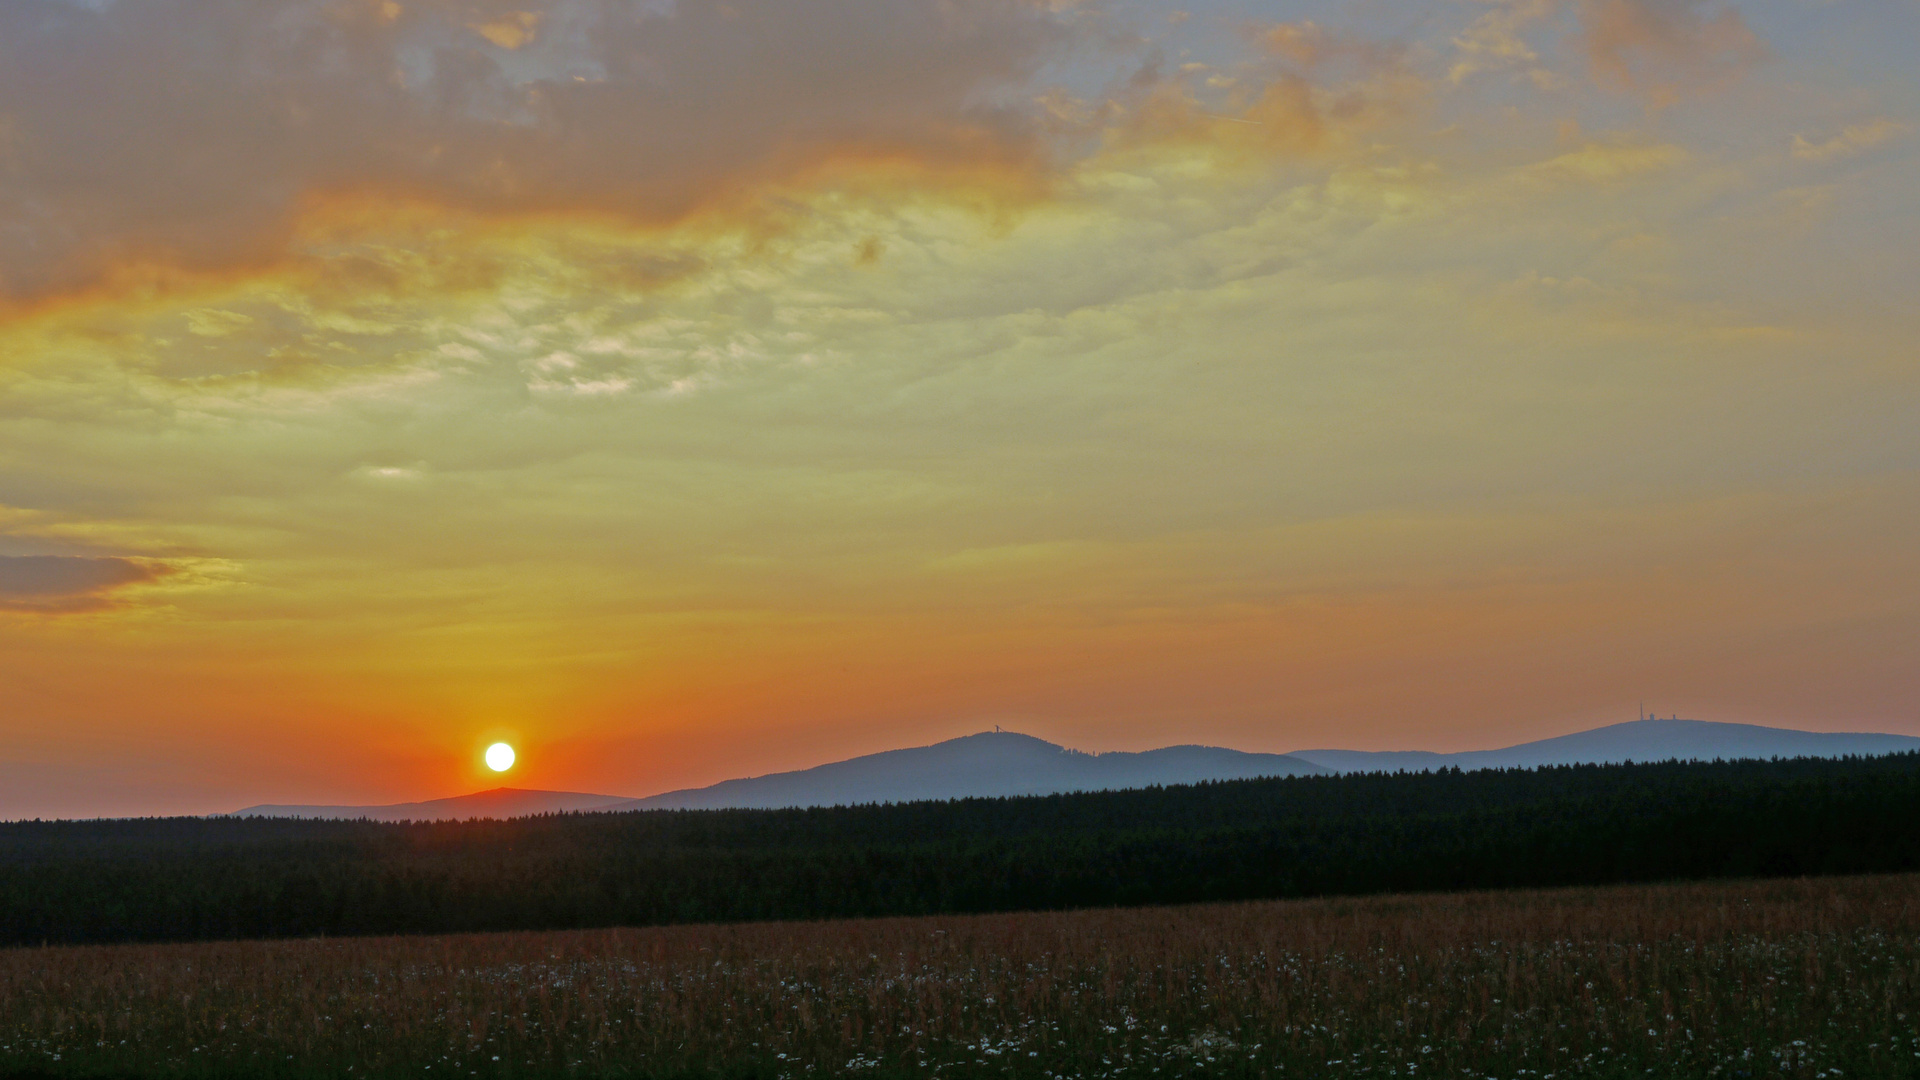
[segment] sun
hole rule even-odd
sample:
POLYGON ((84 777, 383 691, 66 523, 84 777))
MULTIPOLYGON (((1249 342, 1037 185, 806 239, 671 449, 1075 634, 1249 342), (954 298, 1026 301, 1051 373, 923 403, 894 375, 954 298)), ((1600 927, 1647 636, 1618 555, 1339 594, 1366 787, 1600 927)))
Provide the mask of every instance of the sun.
POLYGON ((506 743, 500 742, 491 745, 487 748, 484 755, 487 766, 495 772, 505 772, 513 766, 516 756, 513 747, 506 743))

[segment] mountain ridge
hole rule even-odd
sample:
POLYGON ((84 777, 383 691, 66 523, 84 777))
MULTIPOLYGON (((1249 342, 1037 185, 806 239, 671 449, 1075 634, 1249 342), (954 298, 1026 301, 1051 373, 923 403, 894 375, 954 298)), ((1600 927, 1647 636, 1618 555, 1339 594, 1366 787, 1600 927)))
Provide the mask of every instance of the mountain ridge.
POLYGON ((1641 719, 1490 750, 1456 752, 1311 750, 1296 751, 1292 754, 1335 772, 1417 770, 1424 768, 1531 768, 1551 765, 1619 763, 1629 761, 1695 760, 1847 756, 1851 754, 1875 755, 1920 750, 1920 738, 1882 733, 1822 733, 1735 723, 1676 718, 1641 719))
POLYGON ((1141 752, 1088 753, 1069 749, 1022 733, 997 731, 965 736, 926 746, 886 751, 799 770, 725 781, 708 787, 677 790, 634 800, 633 809, 755 808, 1048 794, 1267 776, 1312 774, 1327 770, 1285 755, 1251 753, 1214 747, 1176 746, 1141 752), (824 797, 806 792, 822 781, 834 785, 835 802, 791 801, 824 797))
POLYGON ((612 812, 655 809, 775 808, 1059 794, 1277 776, 1430 770, 1455 767, 1465 770, 1640 761, 1869 756, 1920 750, 1920 737, 1878 733, 1829 733, 1674 718, 1637 720, 1495 749, 1463 752, 1310 750, 1274 755, 1190 744, 1137 752, 1086 753, 1030 736, 996 729, 925 746, 884 751, 797 770, 735 779, 638 798, 506 788, 440 799, 375 806, 263 804, 224 815, 379 820, 449 820, 571 812, 612 812))
POLYGON ((504 787, 438 799, 380 805, 330 805, 262 804, 232 812, 226 817, 280 817, 326 819, 365 819, 381 821, 457 820, 485 817, 518 817, 545 813, 598 811, 619 808, 632 801, 631 797, 504 787))

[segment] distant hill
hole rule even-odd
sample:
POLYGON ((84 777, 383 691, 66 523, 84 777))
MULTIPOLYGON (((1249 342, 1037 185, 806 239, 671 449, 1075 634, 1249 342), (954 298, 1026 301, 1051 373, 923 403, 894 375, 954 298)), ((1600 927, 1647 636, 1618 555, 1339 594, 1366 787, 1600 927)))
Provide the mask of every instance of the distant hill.
POLYGON ((257 805, 229 816, 396 821, 519 817, 559 812, 710 808, 778 808, 1032 795, 1190 784, 1206 781, 1324 773, 1327 769, 1287 756, 1200 746, 1178 746, 1137 753, 1118 752, 1095 755, 1067 749, 1029 735, 996 731, 953 739, 935 745, 883 752, 797 771, 736 780, 640 798, 502 788, 465 796, 380 806, 257 805))
POLYGON ((1036 795, 1191 784, 1208 781, 1331 773, 1527 768, 1548 765, 1694 760, 1872 756, 1920 750, 1920 738, 1887 734, 1806 732, 1753 725, 1650 718, 1495 750, 1460 752, 1315 750, 1273 755, 1189 744, 1141 752, 1084 753, 1014 732, 987 732, 930 745, 873 754, 796 771, 733 780, 641 798, 502 788, 460 797, 383 806, 261 805, 238 811, 234 816, 289 817, 392 821, 522 817, 545 813, 655 809, 766 809, 1036 795))
POLYGON ((225 816, 324 819, 365 819, 388 822, 462 820, 485 818, 503 819, 561 812, 592 811, 627 808, 632 801, 628 797, 503 788, 461 796, 425 801, 374 806, 322 805, 257 805, 225 816))
POLYGON ((1551 765, 1692 760, 1872 756, 1920 750, 1920 738, 1890 734, 1809 732, 1744 724, 1677 719, 1642 719, 1495 750, 1443 753, 1412 751, 1371 752, 1343 750, 1298 750, 1291 755, 1335 772, 1416 771, 1455 767, 1465 770, 1495 768, 1527 768, 1551 765))
POLYGON ((928 746, 884 752, 797 771, 729 781, 703 788, 681 790, 632 801, 633 809, 734 808, 774 808, 1054 794, 1079 791, 1110 790, 1197 783, 1203 781, 1311 774, 1329 771, 1291 756, 1188 745, 1135 753, 1091 754, 1070 750, 1028 735, 995 731, 958 738, 928 746))

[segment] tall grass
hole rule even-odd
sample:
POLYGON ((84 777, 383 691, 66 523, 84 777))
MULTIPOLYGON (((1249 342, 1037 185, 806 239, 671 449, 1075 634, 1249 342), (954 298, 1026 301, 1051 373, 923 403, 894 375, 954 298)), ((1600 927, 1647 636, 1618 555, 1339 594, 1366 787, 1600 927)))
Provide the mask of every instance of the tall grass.
POLYGON ((752 1076, 793 1080, 836 1074, 1170 1079, 1201 1076, 1796 1077, 1920 1077, 1920 876, 1280 902, 1059 913, 435 937, 23 949, 0 952, 0 1072, 147 1076, 752 1076))

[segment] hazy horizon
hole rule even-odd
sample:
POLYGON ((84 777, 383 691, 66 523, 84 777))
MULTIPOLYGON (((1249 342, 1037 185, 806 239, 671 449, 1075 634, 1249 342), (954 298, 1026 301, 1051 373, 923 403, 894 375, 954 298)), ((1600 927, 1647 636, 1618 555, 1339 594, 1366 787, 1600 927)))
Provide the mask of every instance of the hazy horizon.
POLYGON ((1704 720, 1920 736, 1920 304, 1920 4, 1728 0, 1205 0, 693 0, 633 5, 607 0, 14 0, 0 20, 0 816, 213 812, 261 802, 387 804, 493 787, 662 792, 939 740, 1001 723, 1074 748, 1466 749, 1509 745, 1631 719, 1637 707, 1704 720), (494 777, 479 757, 496 740, 519 751, 511 773, 494 777))
MULTIPOLYGON (((984 758, 968 753, 955 763, 963 774, 939 778, 952 790, 931 794, 920 774, 932 759, 924 759, 901 774, 886 763, 992 738, 1060 750, 1065 764, 1162 757, 1138 751, 1089 751, 997 726, 930 744, 892 747, 847 758, 812 762, 770 773, 732 776, 716 783, 640 793, 560 791, 522 787, 495 773, 495 783, 464 791, 414 797, 380 804, 271 801, 210 812, 217 815, 294 810, 347 811, 421 807, 508 795, 509 803, 481 808, 488 817, 505 817, 573 810, 762 805, 761 797, 751 794, 765 782, 818 776, 813 783, 790 791, 804 793, 797 805, 838 805, 868 801, 832 777, 843 766, 861 766, 865 780, 883 779, 900 790, 880 802, 1020 793, 987 789, 1005 781, 1000 768, 1021 769, 1034 763, 1021 754, 984 758), (716 794, 737 789, 745 799, 675 801, 672 796, 716 794), (520 805, 511 796, 550 795, 564 798, 520 805)), ((1646 715, 1636 722, 1605 725, 1508 746, 1445 752, 1413 748, 1373 751, 1336 747, 1295 748, 1284 752, 1249 751, 1187 742, 1148 747, 1151 752, 1190 751, 1288 759, 1330 776, 1341 772, 1459 767, 1467 770, 1581 762, 1700 760, 1920 752, 1920 736, 1862 732, 1819 732, 1646 715), (1853 745, 1808 746, 1805 736, 1850 739, 1853 745), (1888 740, 1907 740, 1911 745, 1880 746, 1888 740), (1402 753, 1415 755, 1419 761, 1400 760, 1402 753), (1565 747, 1573 739, 1582 750, 1565 747)), ((1139 775, 1137 769, 1088 788, 1068 785, 1057 790, 1113 790, 1117 788, 1294 773, 1252 770, 1237 757, 1212 768, 1182 757, 1139 775)), ((1053 779, 1101 780, 1068 769, 1053 779)), ((150 816, 139 812, 114 816, 150 816)))

